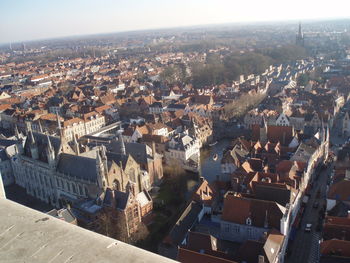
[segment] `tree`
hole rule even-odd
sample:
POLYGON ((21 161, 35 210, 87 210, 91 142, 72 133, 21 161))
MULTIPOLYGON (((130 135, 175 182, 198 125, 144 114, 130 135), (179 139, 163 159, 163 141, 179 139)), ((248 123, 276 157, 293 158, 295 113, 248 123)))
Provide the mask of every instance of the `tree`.
POLYGON ((144 240, 148 236, 149 232, 147 228, 142 221, 140 222, 136 231, 129 236, 127 232, 125 217, 123 215, 121 211, 106 209, 100 213, 98 220, 98 225, 97 232, 107 236, 127 243, 134 244, 140 240, 144 240))
POLYGON ((225 118, 234 118, 243 116, 246 112, 252 108, 256 107, 266 96, 266 94, 264 93, 260 93, 250 94, 246 93, 244 94, 243 94, 237 99, 229 103, 224 106, 224 110, 225 118))
POLYGON ((179 64, 172 65, 165 67, 163 71, 160 74, 160 79, 161 81, 171 85, 177 83, 184 83, 187 77, 186 68, 186 67, 183 63, 179 63, 179 64))

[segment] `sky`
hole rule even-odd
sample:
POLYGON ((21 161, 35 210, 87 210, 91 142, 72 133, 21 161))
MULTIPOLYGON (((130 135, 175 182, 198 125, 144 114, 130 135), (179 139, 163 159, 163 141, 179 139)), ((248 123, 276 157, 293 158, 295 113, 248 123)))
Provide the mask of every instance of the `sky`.
POLYGON ((241 22, 295 20, 341 18, 349 18, 350 0, 334 0, 330 1, 320 0, 198 0, 0 0, 0 43, 5 43, 68 36, 136 30, 214 24, 241 22))

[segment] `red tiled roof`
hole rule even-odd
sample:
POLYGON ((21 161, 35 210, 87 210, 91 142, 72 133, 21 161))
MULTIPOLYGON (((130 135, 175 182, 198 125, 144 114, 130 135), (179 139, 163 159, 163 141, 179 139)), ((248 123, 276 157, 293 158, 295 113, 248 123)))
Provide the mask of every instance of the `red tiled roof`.
POLYGON ((334 255, 335 253, 340 256, 340 255, 344 257, 350 257, 350 241, 346 241, 342 240, 332 239, 333 240, 329 240, 323 241, 320 245, 320 251, 322 255, 334 255))
POLYGON ((350 180, 345 179, 341 181, 333 184, 330 188, 328 194, 328 198, 333 199, 345 201, 350 201, 350 180))
POLYGON ((199 263, 197 262, 204 263, 235 263, 235 261, 233 261, 226 259, 221 258, 206 254, 202 254, 198 252, 193 251, 183 248, 179 248, 177 259, 179 261, 183 263, 199 263))
POLYGON ((248 198, 243 198, 235 196, 231 193, 225 195, 223 212, 222 216, 222 220, 245 225, 248 217, 252 220, 252 225, 258 227, 264 227, 265 218, 267 213, 267 222, 269 227, 273 227, 280 230, 280 221, 283 215, 282 206, 280 206, 275 202, 261 200, 248 198))

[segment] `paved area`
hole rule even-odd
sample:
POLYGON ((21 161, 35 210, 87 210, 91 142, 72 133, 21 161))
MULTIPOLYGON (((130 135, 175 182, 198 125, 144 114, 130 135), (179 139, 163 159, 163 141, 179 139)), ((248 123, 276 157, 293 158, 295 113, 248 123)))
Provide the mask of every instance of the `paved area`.
POLYGON ((14 184, 9 186, 5 187, 6 198, 28 207, 45 213, 54 208, 48 204, 47 204, 42 201, 31 196, 27 194, 26 193, 25 189, 17 185, 14 184))
MULTIPOLYGON (((320 210, 323 209, 326 204, 326 196, 327 180, 333 168, 334 164, 330 164, 326 169, 320 172, 318 179, 314 181, 313 186, 310 192, 311 195, 305 209, 301 222, 300 227, 297 231, 296 237, 289 247, 291 254, 286 258, 285 262, 290 263, 314 263, 318 262, 319 250, 319 241, 322 235, 321 231, 317 231, 316 227, 318 225, 320 214, 320 210), (312 229, 310 233, 303 231, 308 223, 312 223, 312 229), (317 209, 312 206, 316 202, 320 203, 317 209), (319 197, 317 194, 318 190, 320 192, 319 197)), ((338 136, 338 129, 341 129, 338 124, 331 132, 331 141, 334 145, 330 150, 337 154, 338 148, 336 145, 344 143, 346 139, 338 136)))
POLYGON ((290 256, 286 260, 287 263, 318 262, 318 256, 319 240, 321 236, 320 232, 317 232, 316 229, 319 219, 319 212, 323 207, 325 203, 325 197, 327 177, 331 171, 331 166, 321 172, 317 180, 314 182, 313 187, 310 191, 311 195, 307 204, 305 208, 305 211, 301 221, 300 227, 297 231, 295 239, 291 245, 290 248, 292 252, 290 256), (304 230, 307 224, 312 223, 312 228, 311 232, 305 232, 304 230), (318 208, 314 208, 313 206, 316 200, 319 204, 318 208), (320 190, 320 198, 317 197, 318 190, 320 190))

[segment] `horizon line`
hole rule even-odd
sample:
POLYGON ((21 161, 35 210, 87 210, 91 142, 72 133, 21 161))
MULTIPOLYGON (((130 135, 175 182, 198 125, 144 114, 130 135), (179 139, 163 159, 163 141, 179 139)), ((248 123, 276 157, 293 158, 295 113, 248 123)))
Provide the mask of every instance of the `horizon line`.
POLYGON ((80 38, 92 36, 105 35, 140 32, 153 31, 172 30, 190 28, 194 29, 195 28, 202 28, 215 26, 234 25, 243 25, 260 24, 281 23, 302 22, 302 21, 307 22, 322 22, 331 21, 346 20, 350 20, 350 16, 348 17, 337 17, 302 19, 296 19, 298 18, 293 19, 281 20, 280 19, 274 20, 260 20, 242 21, 228 22, 224 23, 220 22, 219 23, 203 24, 198 24, 178 26, 162 27, 156 28, 134 29, 114 31, 95 33, 80 34, 60 36, 45 38, 40 38, 25 40, 20 40, 11 42, 0 42, 0 45, 3 46, 13 44, 20 44, 33 42, 48 41, 63 39, 76 38, 80 38))

